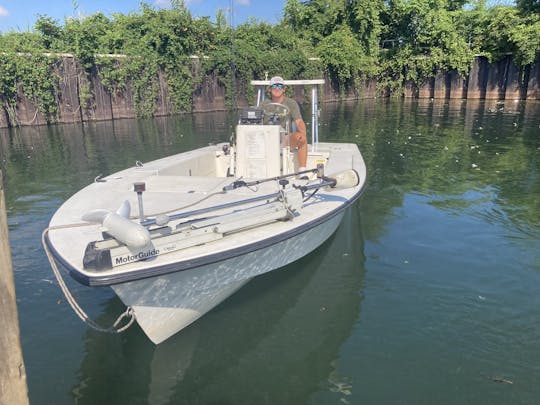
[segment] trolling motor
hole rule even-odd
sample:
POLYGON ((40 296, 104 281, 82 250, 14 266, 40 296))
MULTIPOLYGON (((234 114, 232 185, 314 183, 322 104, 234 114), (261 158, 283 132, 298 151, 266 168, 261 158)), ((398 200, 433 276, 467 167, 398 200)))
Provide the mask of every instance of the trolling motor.
MULTIPOLYGON (((233 182, 225 191, 240 187, 272 180, 277 180, 283 189, 276 192, 189 211, 170 215, 160 214, 153 218, 145 218, 142 203, 142 194, 145 190, 145 183, 134 183, 134 189, 139 199, 140 224, 130 220, 130 204, 125 200, 116 212, 103 209, 92 210, 81 217, 85 221, 101 224, 107 230, 103 240, 90 242, 87 246, 83 260, 83 264, 86 269, 106 269, 140 260, 144 260, 168 252, 223 238, 228 233, 278 220, 286 220, 291 218, 302 208, 305 201, 311 197, 321 188, 344 189, 355 187, 360 183, 360 177, 354 169, 349 169, 331 176, 321 176, 318 182, 286 188, 289 182, 286 178, 298 175, 297 173, 251 182, 233 182), (153 225, 164 227, 169 222, 202 214, 255 203, 260 201, 267 201, 267 203, 215 217, 197 219, 197 227, 158 228, 161 232, 149 228, 153 225), (314 191, 305 199, 304 194, 310 190, 314 191)), ((304 171, 303 173, 315 172, 322 173, 322 167, 304 171)))

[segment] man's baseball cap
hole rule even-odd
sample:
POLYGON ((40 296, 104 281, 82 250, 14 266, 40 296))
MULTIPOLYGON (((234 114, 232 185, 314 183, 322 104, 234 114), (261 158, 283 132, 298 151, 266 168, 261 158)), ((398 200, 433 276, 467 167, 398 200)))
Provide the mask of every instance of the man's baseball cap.
POLYGON ((279 76, 275 76, 270 79, 270 86, 271 86, 275 84, 280 84, 285 85, 285 82, 283 78, 279 76))

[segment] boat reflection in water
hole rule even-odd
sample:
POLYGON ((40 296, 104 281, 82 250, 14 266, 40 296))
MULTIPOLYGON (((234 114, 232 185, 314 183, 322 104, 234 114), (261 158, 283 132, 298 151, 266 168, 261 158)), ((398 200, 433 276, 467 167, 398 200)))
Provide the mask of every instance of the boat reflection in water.
MULTIPOLYGON (((140 329, 134 329, 123 335, 108 335, 87 331, 86 355, 81 365, 78 384, 72 391, 78 404, 147 403, 151 404, 264 403, 304 403, 319 390, 328 390, 337 384, 333 364, 359 317, 364 270, 363 240, 358 212, 360 206, 356 204, 347 210, 341 226, 318 250, 281 269, 256 278, 240 291, 200 320, 162 344, 155 346, 148 341, 140 329)), ((121 305, 117 298, 108 302, 107 314, 115 314, 121 305)))

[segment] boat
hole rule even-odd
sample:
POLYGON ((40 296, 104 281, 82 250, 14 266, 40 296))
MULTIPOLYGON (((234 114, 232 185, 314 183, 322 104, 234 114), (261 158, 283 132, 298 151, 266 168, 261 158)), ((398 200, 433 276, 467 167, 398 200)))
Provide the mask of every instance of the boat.
POLYGON ((268 80, 251 81, 257 89, 257 104, 241 111, 233 141, 204 147, 144 163, 136 162, 134 166, 105 177, 100 177, 65 201, 57 210, 43 234, 43 243, 61 287, 76 313, 87 323, 99 330, 122 331, 135 321, 153 343, 159 344, 201 317, 255 277, 292 263, 316 249, 336 231, 346 210, 360 197, 366 182, 366 165, 356 144, 319 142, 317 88, 324 80, 292 80, 284 82, 288 86, 312 86, 311 140, 306 168, 300 170, 295 152, 283 140, 287 129, 281 123, 286 107, 272 103, 268 110, 261 106, 268 80), (59 267, 63 267, 79 283, 92 287, 110 287, 129 309, 121 315, 129 318, 128 324, 120 328, 117 323, 110 329, 101 329, 91 321, 75 301, 62 277, 59 267))

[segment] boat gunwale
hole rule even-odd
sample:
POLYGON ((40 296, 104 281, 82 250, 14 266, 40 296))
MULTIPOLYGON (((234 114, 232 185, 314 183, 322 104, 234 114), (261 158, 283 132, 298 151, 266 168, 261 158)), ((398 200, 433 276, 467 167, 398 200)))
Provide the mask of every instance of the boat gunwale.
POLYGON ((108 286, 161 276, 182 271, 194 270, 200 267, 212 264, 238 256, 242 256, 268 247, 305 232, 323 223, 337 215, 351 206, 359 199, 364 190, 367 180, 367 176, 358 191, 354 195, 341 205, 330 211, 324 215, 314 219, 290 230, 259 241, 255 243, 242 246, 230 249, 217 253, 201 256, 197 258, 161 265, 110 275, 88 275, 75 268, 64 260, 51 243, 47 234, 45 240, 55 259, 67 269, 71 277, 83 285, 91 287, 101 287, 108 286))

